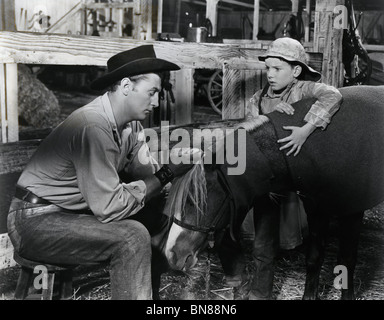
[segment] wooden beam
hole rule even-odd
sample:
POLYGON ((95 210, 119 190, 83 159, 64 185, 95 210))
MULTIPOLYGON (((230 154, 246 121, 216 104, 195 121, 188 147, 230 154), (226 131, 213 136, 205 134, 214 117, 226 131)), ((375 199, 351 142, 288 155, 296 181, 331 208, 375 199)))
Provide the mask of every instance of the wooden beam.
POLYGON ((259 19, 260 11, 259 13, 260 5, 260 0, 254 0, 254 6, 253 23, 253 40, 257 40, 257 36, 259 31, 259 19))
POLYGON ((18 141, 19 137, 18 118, 18 71, 17 64, 6 64, 6 90, 7 120, 8 128, 7 132, 8 138, 8 142, 18 141))
POLYGON ((174 123, 179 125, 191 123, 194 120, 192 119, 194 100, 194 78, 193 80, 194 70, 192 69, 182 69, 174 73, 175 78, 174 85, 175 104, 171 108, 173 115, 174 123))
POLYGON ((335 15, 333 11, 337 5, 344 5, 345 1, 343 0, 316 0, 314 40, 314 52, 323 52, 323 65, 322 72, 323 76, 322 81, 327 84, 337 87, 341 87, 343 83, 342 46, 343 33, 343 29, 334 27, 334 21, 335 15))
POLYGON ((206 18, 209 19, 212 25, 212 32, 211 36, 215 37, 217 34, 217 20, 218 14, 217 9, 217 5, 219 1, 220 0, 206 0, 207 3, 206 8, 206 18))
POLYGON ((6 143, 7 141, 7 125, 6 114, 7 110, 6 105, 6 85, 5 72, 5 68, 6 64, 0 63, 0 108, 1 114, 0 112, 1 122, 1 130, 0 143, 6 143))
POLYGON ((306 11, 307 21, 305 27, 305 33, 304 38, 305 42, 309 42, 310 40, 310 32, 311 14, 311 0, 306 0, 306 11))
POLYGON ((158 34, 162 33, 162 29, 163 13, 163 0, 158 0, 158 5, 157 22, 157 32, 158 34))
POLYGON ((2 143, 18 141, 18 93, 17 70, 17 64, 13 63, 0 63, 0 98, 1 120, 1 141, 2 143))
POLYGON ((230 65, 224 63, 223 70, 223 100, 222 115, 222 119, 230 119, 243 118, 245 115, 244 88, 244 70, 232 69, 230 65))
POLYGON ((45 33, 53 32, 58 29, 64 24, 68 22, 67 21, 80 11, 84 10, 85 7, 81 0, 78 3, 67 12, 59 19, 53 24, 45 30, 45 33))
POLYGON ((158 57, 169 60, 177 64, 182 68, 192 68, 221 69, 223 62, 239 65, 246 63, 250 65, 254 63, 260 65, 257 57, 266 51, 262 49, 245 48, 237 44, 191 43, 183 43, 159 41, 144 41, 121 38, 106 38, 87 36, 49 34, 40 34, 24 32, 14 32, 0 31, 0 62, 11 62, 29 64, 78 65, 86 65, 105 66, 108 59, 114 54, 146 44, 153 44, 158 57))
POLYGON ((176 0, 176 28, 175 32, 179 34, 180 32, 180 25, 181 9, 181 4, 182 0, 176 0))
POLYGON ((242 1, 230 0, 221 0, 221 2, 227 3, 239 6, 253 9, 254 7, 254 5, 248 3, 240 2, 242 1))
POLYGON ((111 2, 105 3, 92 3, 90 2, 86 4, 86 7, 90 9, 107 9, 111 8, 115 9, 134 8, 134 3, 132 2, 123 2, 115 3, 111 2))
POLYGON ((15 10, 15 5, 14 0, 1 0, 0 3, 0 30, 15 31, 16 31, 15 10))

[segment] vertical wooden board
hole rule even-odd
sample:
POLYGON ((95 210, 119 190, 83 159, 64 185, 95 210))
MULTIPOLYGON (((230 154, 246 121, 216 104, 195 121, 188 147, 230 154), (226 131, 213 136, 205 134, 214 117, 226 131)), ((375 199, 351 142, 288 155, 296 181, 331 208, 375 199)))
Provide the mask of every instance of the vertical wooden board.
POLYGON ((182 124, 187 124, 192 122, 192 118, 194 101, 194 78, 193 80, 194 69, 182 69, 174 72, 175 76, 175 81, 173 91, 175 98, 175 103, 172 108, 174 112, 174 118, 175 124, 181 125, 182 124))
POLYGON ((15 5, 14 0, 1 0, 0 3, 0 30, 12 31, 16 31, 15 12, 15 5))
POLYGON ((342 48, 343 29, 334 28, 335 13, 333 11, 336 5, 343 5, 345 0, 329 0, 323 1, 317 0, 316 4, 314 38, 314 52, 323 52, 322 82, 337 87, 341 87, 343 83, 342 48))
POLYGON ((253 22, 252 39, 255 40, 257 40, 257 36, 259 32, 259 27, 260 5, 260 0, 254 0, 254 5, 253 22))
POLYGON ((216 36, 217 34, 217 24, 218 14, 217 5, 219 1, 220 0, 206 0, 207 4, 206 5, 206 18, 209 19, 212 25, 212 36, 216 36))
POLYGON ((245 91, 245 105, 247 106, 249 101, 255 93, 257 91, 258 91, 261 85, 260 81, 261 71, 259 70, 246 70, 244 71, 245 91))
POLYGON ((6 64, 6 97, 7 111, 8 133, 8 142, 18 141, 19 137, 18 118, 18 83, 17 64, 6 64))
POLYGON ((266 74, 264 70, 246 70, 245 73, 245 114, 247 114, 247 109, 249 105, 250 100, 255 93, 261 89, 262 89, 265 84, 266 81, 265 76, 266 74))
POLYGON ((163 15, 163 0, 158 0, 158 4, 157 19, 157 34, 162 33, 162 29, 163 15))
POLYGON ((5 100, 6 94, 6 88, 5 83, 6 85, 5 70, 5 64, 0 63, 0 103, 1 115, 0 113, 1 119, 1 133, 0 142, 5 143, 7 142, 7 130, 6 111, 6 98, 5 100))
POLYGON ((240 70, 230 69, 226 63, 223 68, 223 96, 222 119, 230 119, 243 118, 245 115, 244 85, 244 71, 240 70))

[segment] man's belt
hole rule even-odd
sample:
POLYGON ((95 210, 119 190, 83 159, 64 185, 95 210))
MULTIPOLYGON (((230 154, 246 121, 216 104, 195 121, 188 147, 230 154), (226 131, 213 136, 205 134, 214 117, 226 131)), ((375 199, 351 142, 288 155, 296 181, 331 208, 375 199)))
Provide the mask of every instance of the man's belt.
POLYGON ((15 197, 21 200, 26 201, 33 204, 51 204, 50 202, 44 199, 37 196, 30 191, 17 185, 16 188, 15 197))

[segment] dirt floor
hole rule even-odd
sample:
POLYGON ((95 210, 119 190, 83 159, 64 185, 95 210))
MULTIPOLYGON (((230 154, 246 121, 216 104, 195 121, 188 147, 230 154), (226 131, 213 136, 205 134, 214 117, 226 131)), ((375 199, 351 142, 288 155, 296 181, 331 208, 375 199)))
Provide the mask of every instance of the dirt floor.
MULTIPOLYGON (((217 255, 213 252, 209 260, 207 252, 203 252, 199 257, 199 261, 197 265, 187 272, 170 271, 162 276, 160 294, 161 300, 232 300, 234 296, 233 289, 226 286, 223 271, 217 255)), ((384 203, 366 212, 359 248, 358 262, 355 275, 355 283, 357 298, 364 300, 384 300, 384 203)), ((303 293, 305 277, 305 244, 304 246, 288 251, 282 251, 277 262, 273 295, 273 299, 280 300, 300 300, 303 293)), ((73 300, 105 300, 110 299, 109 272, 107 265, 97 267, 80 267, 75 270, 73 286, 73 300)), ((336 226, 332 224, 324 265, 321 273, 320 286, 320 298, 324 300, 334 300, 339 299, 339 291, 333 287, 334 278, 333 269, 336 264, 337 247, 336 226)), ((55 92, 59 99, 62 109, 62 120, 76 108, 92 100, 94 96, 90 94, 60 92, 55 92)), ((0 300, 12 300, 19 273, 19 266, 4 270, 0 270, 0 300)), ((247 263, 246 274, 251 278, 253 267, 249 245, 244 244, 244 248, 247 255, 247 263)), ((206 110, 204 106, 196 108, 196 116, 199 120, 206 110)), ((212 118, 218 118, 212 113, 212 118)), ((24 132, 31 129, 24 128, 24 132)))
MULTIPOLYGON (((196 266, 187 272, 173 271, 163 274, 161 279, 160 294, 161 300, 232 300, 234 296, 233 288, 225 286, 225 277, 219 260, 215 252, 210 253, 210 260, 206 251, 199 256, 199 260, 196 266)), ((370 210, 366 210, 359 248, 358 261, 355 274, 355 287, 357 299, 362 300, 384 300, 384 203, 370 210)), ((273 292, 273 300, 300 300, 303 293, 305 278, 305 244, 304 246, 288 251, 282 251, 278 259, 273 292)), ((73 286, 73 300, 110 300, 109 270, 107 266, 98 267, 80 267, 75 270, 73 286)), ((337 229, 335 224, 331 224, 331 231, 325 259, 320 279, 320 300, 338 300, 341 293, 333 287, 334 278, 333 269, 336 264, 336 258, 338 245, 336 235, 337 229)), ((19 267, 16 267, 0 271, 0 299, 7 300, 13 299, 13 295, 19 272, 19 267)), ((245 273, 251 279, 253 268, 250 252, 250 247, 245 244, 244 248, 247 256, 247 265, 245 273)))

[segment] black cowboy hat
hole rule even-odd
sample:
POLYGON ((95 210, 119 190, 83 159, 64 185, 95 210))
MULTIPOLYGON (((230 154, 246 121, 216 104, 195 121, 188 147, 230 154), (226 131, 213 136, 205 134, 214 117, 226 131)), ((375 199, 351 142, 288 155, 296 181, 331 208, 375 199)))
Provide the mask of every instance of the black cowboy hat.
POLYGON ((180 66, 165 60, 157 58, 154 50, 153 45, 143 45, 138 47, 119 53, 111 57, 107 62, 108 70, 106 74, 95 80, 91 84, 91 88, 95 90, 100 90, 106 88, 122 78, 141 74, 154 73, 164 71, 179 70, 180 66))

